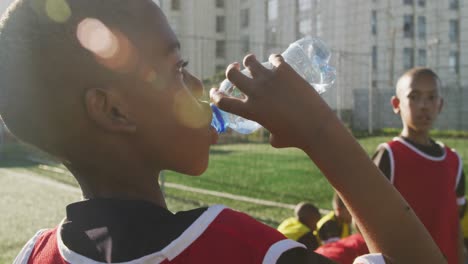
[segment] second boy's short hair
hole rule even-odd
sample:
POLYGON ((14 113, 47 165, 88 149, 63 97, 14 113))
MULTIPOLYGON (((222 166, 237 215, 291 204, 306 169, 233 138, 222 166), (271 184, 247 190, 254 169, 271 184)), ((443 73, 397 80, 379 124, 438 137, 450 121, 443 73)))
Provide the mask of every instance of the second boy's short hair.
POLYGON ((395 88, 395 92, 398 98, 399 91, 404 87, 402 86, 406 85, 403 83, 406 78, 410 77, 414 80, 415 80, 423 76, 429 76, 433 78, 437 81, 439 90, 442 84, 441 80, 437 74, 431 69, 426 67, 416 67, 411 69, 410 69, 403 74, 399 79, 395 88))
POLYGON ((51 149, 62 141, 66 140, 57 128, 69 125, 73 122, 73 116, 67 116, 73 111, 66 111, 73 106, 75 111, 79 102, 68 100, 67 94, 78 93, 88 87, 103 85, 113 81, 119 81, 131 76, 108 69, 98 63, 91 52, 82 47, 77 37, 77 26, 84 18, 94 18, 99 20, 109 28, 116 28, 123 33, 131 40, 150 32, 142 33, 152 27, 145 24, 144 18, 154 3, 149 0, 63 0, 71 12, 65 21, 56 21, 45 11, 50 1, 42 0, 16 0, 4 14, 0 23, 0 114, 15 135, 27 142, 45 149, 51 149))

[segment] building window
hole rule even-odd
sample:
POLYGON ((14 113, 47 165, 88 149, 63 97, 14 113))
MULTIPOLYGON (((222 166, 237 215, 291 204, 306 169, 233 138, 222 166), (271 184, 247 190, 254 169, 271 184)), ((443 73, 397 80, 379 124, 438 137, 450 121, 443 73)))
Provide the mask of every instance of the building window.
POLYGON ((247 35, 243 35, 241 38, 241 49, 242 53, 246 54, 246 53, 250 52, 250 37, 247 35))
POLYGON ((219 33, 225 32, 225 17, 223 16, 216 16, 216 32, 219 33))
POLYGON ((276 47, 277 45, 277 31, 276 27, 273 26, 268 28, 266 34, 266 43, 271 47, 276 47))
POLYGON ((223 40, 217 40, 216 43, 216 57, 219 58, 225 58, 226 52, 226 48, 225 41, 223 40))
POLYGON ((408 5, 413 5, 413 0, 403 0, 403 4, 408 5))
POLYGON ((457 0, 449 0, 449 8, 452 10, 457 10, 459 7, 459 1, 457 0))
POLYGON ((241 10, 240 11, 240 18, 241 28, 245 28, 249 26, 249 9, 243 9, 241 10))
POLYGON ((297 0, 297 4, 298 8, 299 11, 303 11, 310 10, 312 8, 312 4, 311 0, 297 0))
POLYGON ((451 42, 457 42, 459 39, 459 24, 457 19, 452 19, 448 22, 450 23, 449 28, 449 38, 451 42))
POLYGON ((377 67, 378 63, 378 57, 377 46, 373 46, 372 49, 372 68, 373 70, 377 70, 378 66, 377 67))
POLYGON ((298 22, 298 38, 302 38, 303 37, 311 34, 312 32, 312 22, 311 18, 306 18, 308 19, 303 19, 298 22))
POLYGON ((216 0, 216 7, 219 8, 224 8, 225 6, 225 1, 223 0, 216 0))
POLYGON ((419 39, 424 40, 426 39, 426 18, 423 16, 418 16, 418 35, 419 39))
POLYGON ((418 65, 421 66, 426 66, 427 64, 427 53, 425 49, 419 49, 418 52, 418 65))
POLYGON ((172 0, 171 3, 171 9, 175 11, 180 10, 180 0, 172 0))
POLYGON ((451 51, 449 57, 449 67, 450 71, 454 73, 459 74, 459 53, 456 51, 451 51))
POLYGON ((268 0, 267 5, 267 17, 268 21, 272 21, 277 19, 278 15, 278 0, 268 0))
POLYGON ((425 7, 426 3, 426 1, 424 0, 418 0, 418 5, 421 7, 425 7))
POLYGON ((413 48, 404 48, 403 53, 403 65, 405 70, 409 69, 414 67, 414 53, 413 48))
POLYGON ((403 27, 404 37, 407 38, 413 38, 414 36, 414 19, 413 15, 404 15, 404 22, 403 27))
POLYGON ((373 10, 371 16, 371 31, 372 35, 377 35, 377 11, 375 10, 373 10))

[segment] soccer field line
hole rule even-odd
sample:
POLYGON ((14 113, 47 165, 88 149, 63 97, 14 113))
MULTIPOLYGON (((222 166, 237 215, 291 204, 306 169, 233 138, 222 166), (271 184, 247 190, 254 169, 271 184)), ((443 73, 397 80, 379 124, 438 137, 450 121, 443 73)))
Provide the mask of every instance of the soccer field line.
POLYGON ((295 205, 265 200, 237 195, 229 193, 214 191, 198 188, 188 186, 174 183, 165 182, 164 185, 165 187, 172 188, 180 190, 193 192, 201 194, 209 195, 238 201, 242 201, 261 205, 277 207, 285 208, 290 209, 294 209, 295 205))
MULTIPOLYGON (((228 193, 198 188, 188 186, 180 184, 172 183, 168 182, 164 182, 163 186, 167 188, 171 188, 186 191, 207 195, 229 199, 237 201, 241 201, 260 205, 276 207, 290 209, 294 209, 295 205, 294 204, 290 204, 272 201, 260 199, 244 196, 228 193)), ((57 173, 72 175, 68 171, 63 169, 46 165, 40 165, 39 168, 43 170, 51 171, 57 173)), ((71 188, 75 188, 77 192, 81 189, 71 186, 57 182, 60 186, 65 185, 71 188)), ((325 214, 329 212, 329 210, 323 209, 319 209, 321 214, 325 214)), ((49 179, 43 179, 45 180, 55 182, 49 179)))

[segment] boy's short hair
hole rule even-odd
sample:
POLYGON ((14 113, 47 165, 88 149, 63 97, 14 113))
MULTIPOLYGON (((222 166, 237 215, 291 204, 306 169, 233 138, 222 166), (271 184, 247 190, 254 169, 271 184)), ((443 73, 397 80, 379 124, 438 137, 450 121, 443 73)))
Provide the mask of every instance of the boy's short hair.
POLYGON ((145 19, 152 10, 149 6, 155 4, 149 0, 107 0, 103 1, 89 0, 50 1, 44 0, 16 0, 3 15, 0 24, 0 114, 11 131, 22 140, 58 155, 62 144, 78 136, 79 132, 62 133, 63 127, 73 127, 76 111, 84 111, 82 96, 85 89, 95 86, 105 86, 112 82, 119 82, 130 79, 134 75, 132 71, 120 72, 107 68, 98 62, 95 55, 80 44, 77 35, 78 24, 86 18, 99 19, 106 27, 120 31, 130 40, 139 39, 146 34, 151 26, 145 25, 145 19), (58 2, 59 6, 50 6, 58 2), (53 12, 59 12, 58 18, 53 12))
POLYGON ((301 223, 307 222, 307 218, 308 219, 312 217, 316 217, 318 221, 320 217, 321 217, 319 209, 317 207, 310 203, 304 202, 300 202, 302 203, 297 204, 294 211, 297 218, 301 223))
POLYGON ((409 77, 413 79, 411 80, 416 80, 421 77, 428 76, 429 76, 435 79, 438 84, 437 86, 440 90, 440 88, 442 84, 441 80, 437 74, 431 69, 426 67, 417 67, 410 69, 403 74, 399 79, 396 86, 395 91, 397 97, 402 89, 408 85, 407 81, 409 77))

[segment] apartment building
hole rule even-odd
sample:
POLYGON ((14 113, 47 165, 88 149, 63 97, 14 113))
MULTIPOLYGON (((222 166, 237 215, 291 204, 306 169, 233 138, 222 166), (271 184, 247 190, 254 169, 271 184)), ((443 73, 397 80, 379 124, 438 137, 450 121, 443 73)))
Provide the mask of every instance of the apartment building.
POLYGON ((281 0, 199 0, 195 1, 171 0, 161 0, 161 4, 171 24, 179 35, 188 56, 193 62, 192 69, 202 77, 209 77, 233 61, 239 61, 246 52, 253 52, 263 59, 273 52, 280 52, 286 48, 289 43, 305 35, 319 36, 327 42, 333 53, 332 63, 338 70, 338 89, 331 90, 324 96, 333 107, 351 110, 353 102, 353 90, 374 87, 383 89, 393 87, 399 75, 409 68, 417 65, 433 67, 440 75, 446 85, 468 87, 468 73, 467 50, 461 48, 463 44, 468 42, 468 6, 462 4, 457 0, 281 0))

